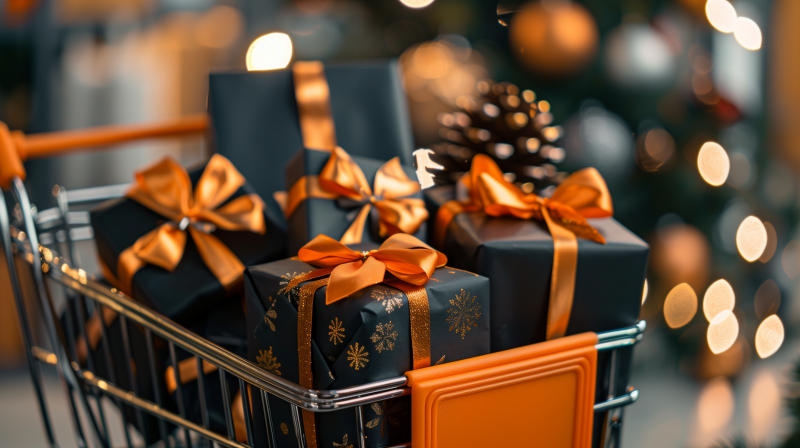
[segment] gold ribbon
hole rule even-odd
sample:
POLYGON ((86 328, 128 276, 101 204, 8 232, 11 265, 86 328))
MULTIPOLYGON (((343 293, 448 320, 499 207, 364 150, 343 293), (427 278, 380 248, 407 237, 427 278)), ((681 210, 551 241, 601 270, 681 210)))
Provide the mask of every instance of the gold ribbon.
POLYGON ((235 254, 211 233, 217 228, 233 231, 249 231, 261 234, 267 232, 261 199, 255 194, 241 196, 220 207, 232 195, 245 183, 244 178, 227 159, 219 155, 213 155, 193 190, 187 171, 174 159, 166 157, 154 165, 136 174, 136 180, 126 196, 170 220, 140 238, 130 247, 124 250, 119 257, 116 275, 124 292, 130 293, 132 279, 136 272, 147 264, 152 264, 173 272, 183 256, 188 231, 195 243, 203 261, 217 279, 227 288, 241 279, 245 267, 235 254))
MULTIPOLYGON (((324 235, 319 235, 300 249, 297 258, 320 269, 293 278, 280 292, 285 293, 303 283, 313 280, 299 288, 298 323, 298 347, 300 382, 302 387, 313 388, 312 358, 311 354, 313 311, 313 298, 319 288, 326 286, 326 304, 331 304, 369 286, 383 282, 402 291, 408 296, 412 345, 413 368, 418 369, 430 366, 430 314, 427 293, 424 287, 437 267, 442 267, 448 262, 445 255, 431 248, 413 236, 405 234, 395 234, 387 239, 378 249, 364 253, 352 250, 342 243, 324 235)), ((315 419, 312 412, 303 410, 303 419, 307 442, 310 448, 317 447, 315 419)))
POLYGON ((526 194, 514 185, 504 179, 502 171, 490 157, 478 154, 473 160, 471 169, 459 182, 466 187, 470 195, 469 202, 448 201, 440 208, 436 218, 433 240, 434 246, 442 249, 449 224, 458 213, 473 211, 482 211, 493 217, 507 216, 544 221, 553 238, 554 253, 547 326, 547 340, 565 336, 572 308, 577 267, 578 249, 577 236, 605 245, 604 237, 587 222, 586 218, 609 217, 613 215, 612 201, 605 182, 599 172, 593 168, 582 169, 569 176, 555 191, 551 198, 543 198, 533 194, 526 194))
POLYGON ((393 158, 381 166, 375 176, 374 185, 371 187, 361 169, 342 148, 337 147, 332 150, 331 156, 319 175, 306 175, 299 179, 289 190, 285 212, 287 217, 291 216, 299 205, 307 199, 312 198, 335 200, 343 198, 362 204, 357 216, 346 231, 340 241, 346 244, 359 244, 362 240, 364 226, 372 208, 377 210, 379 225, 379 236, 383 238, 400 233, 414 234, 429 216, 422 199, 406 197, 420 191, 419 183, 409 179, 402 168, 398 158, 393 158))

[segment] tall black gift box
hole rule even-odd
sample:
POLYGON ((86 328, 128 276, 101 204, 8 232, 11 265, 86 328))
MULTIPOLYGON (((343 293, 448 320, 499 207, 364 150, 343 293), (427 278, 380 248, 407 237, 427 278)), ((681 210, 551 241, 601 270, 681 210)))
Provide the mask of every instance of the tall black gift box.
MULTIPOLYGON (((183 256, 174 270, 170 272, 158 266, 148 264, 137 271, 133 277, 130 292, 133 298, 161 314, 179 323, 187 323, 202 315, 206 309, 231 295, 231 291, 227 291, 202 260, 192 237, 187 237, 183 256)), ((170 220, 130 198, 120 198, 106 203, 91 211, 91 220, 100 261, 113 273, 117 272, 119 255, 141 237, 170 220)), ((273 213, 267 206, 265 210, 266 233, 262 235, 247 231, 231 231, 217 229, 212 233, 247 266, 281 258, 286 255, 285 230, 277 223, 283 223, 282 217, 273 213)), ((197 183, 205 168, 204 164, 188 171, 193 188, 197 183)), ((240 196, 253 193, 249 184, 245 184, 224 203, 229 202, 240 196)), ((270 197, 265 199, 267 203, 275 201, 270 197)))
MULTIPOLYGON (((314 198, 308 198, 301 203, 287 219, 288 253, 296 253, 304 245, 318 235, 326 235, 338 240, 342 237, 355 218, 360 208, 359 204, 344 204, 337 200, 314 198)), ((319 174, 331 156, 331 152, 304 148, 297 152, 286 167, 287 191, 303 176, 319 174)), ((373 186, 376 173, 384 162, 371 158, 352 156, 353 161, 361 168, 369 185, 373 186)), ((374 206, 372 212, 365 225, 362 243, 381 243, 378 233, 374 206)), ((414 235, 422 241, 425 237, 427 224, 423 222, 418 230, 414 235)), ((417 179, 414 170, 408 166, 402 166, 406 174, 412 180, 417 179)), ((422 193, 419 192, 407 197, 422 199, 422 193)))
MULTIPOLYGON (((480 211, 459 213, 449 224, 442 250, 453 266, 491 278, 491 301, 492 307, 491 340, 492 353, 544 341, 546 333, 554 248, 552 236, 543 222, 506 217, 491 217, 480 211)), ((612 218, 587 219, 607 241, 605 245, 578 238, 578 257, 573 304, 566 335, 571 335, 589 331, 600 332, 632 326, 638 322, 649 248, 647 244, 612 218)), ((456 196, 453 186, 437 186, 424 191, 430 215, 434 220, 439 207, 456 196)))
MULTIPOLYGON (((325 286, 316 291, 313 304, 312 367, 315 388, 333 390, 400 376, 412 368, 411 344, 408 302, 406 295, 385 284, 377 284, 329 305, 325 304, 325 286)), ((297 304, 279 291, 291 277, 316 269, 298 259, 288 259, 248 268, 245 287, 248 331, 251 335, 248 346, 248 358, 263 368, 292 382, 299 383, 297 332, 298 322, 297 304)), ((431 364, 444 363, 479 356, 489 352, 489 326, 490 316, 488 279, 465 271, 444 267, 437 269, 425 286, 430 306, 431 364), (462 319, 447 318, 456 314, 462 319)), ((410 441, 410 397, 402 397, 363 407, 367 447, 390 446, 410 441)), ((319 447, 337 446, 347 437, 350 443, 356 444, 356 422, 354 409, 317 414, 319 447)), ((290 404, 273 397, 269 402, 277 445, 281 448, 298 446, 293 429, 290 404)), ((262 415, 260 400, 254 400, 254 415, 262 415)))
MULTIPOLYGON (((274 192, 284 189, 285 181, 283 169, 297 150, 304 147, 296 104, 293 74, 291 69, 240 73, 220 73, 210 75, 208 107, 212 122, 211 142, 216 152, 230 159, 263 198, 271 197, 274 192)), ((397 60, 382 62, 326 65, 324 70, 330 92, 330 101, 337 143, 352 155, 387 160, 398 155, 406 165, 412 162, 413 139, 405 94, 402 87, 397 60)))

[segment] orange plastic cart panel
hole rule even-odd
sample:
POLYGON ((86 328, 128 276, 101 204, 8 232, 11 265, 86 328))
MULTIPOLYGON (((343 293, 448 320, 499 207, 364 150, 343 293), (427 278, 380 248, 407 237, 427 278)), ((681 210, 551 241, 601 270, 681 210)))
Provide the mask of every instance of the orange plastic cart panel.
POLYGON ((412 447, 417 448, 483 448, 489 446, 508 447, 587 448, 591 446, 597 353, 594 346, 597 342, 596 334, 588 333, 406 373, 412 390, 412 447))

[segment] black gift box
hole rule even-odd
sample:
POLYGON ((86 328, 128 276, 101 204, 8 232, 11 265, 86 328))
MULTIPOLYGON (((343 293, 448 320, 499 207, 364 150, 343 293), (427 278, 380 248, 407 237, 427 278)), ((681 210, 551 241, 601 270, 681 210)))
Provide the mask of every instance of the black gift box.
MULTIPOLYGON (((316 291, 313 304, 312 368, 315 389, 338 389, 399 376, 412 369, 412 363, 408 300, 400 291, 384 284, 379 284, 360 291, 345 299, 325 305, 325 286, 316 291)), ((249 339, 248 358, 263 368, 295 383, 299 382, 297 335, 297 311, 292 299, 278 293, 291 277, 316 269, 297 259, 288 259, 249 268, 246 277, 247 329, 254 336, 249 339)), ((489 353, 489 280, 465 271, 444 267, 438 268, 426 286, 430 307, 431 364, 450 362, 489 353), (464 311, 466 326, 450 325, 454 320, 447 317, 464 311)), ((390 400, 365 409, 367 444, 371 447, 389 446, 410 441, 410 403, 406 400, 390 400)), ((356 423, 354 410, 344 410, 317 415, 320 446, 333 446, 347 435, 351 443, 356 443, 356 423)), ((298 443, 292 429, 290 404, 274 398, 270 404, 275 434, 279 447, 293 447, 298 443), (286 433, 280 428, 284 423, 289 429, 286 433)), ((254 415, 261 415, 259 400, 254 400, 254 415)))
MULTIPOLYGON (((492 307, 491 338, 492 352, 504 350, 545 341, 553 256, 553 241, 545 223, 508 217, 492 218, 479 211, 458 214, 448 226, 443 251, 453 266, 475 272, 490 278, 492 307)), ((633 326, 638 322, 649 248, 647 244, 612 218, 587 220, 608 242, 604 245, 578 238, 578 259, 574 297, 567 335, 591 331, 598 332, 633 326)), ((431 219, 435 219, 439 206, 454 198, 454 186, 437 186, 424 191, 431 219)))
MULTIPOLYGON (((353 221, 361 207, 355 204, 349 208, 336 200, 312 198, 308 198, 301 203, 287 219, 288 239, 288 253, 296 253, 304 245, 318 235, 326 235, 339 241, 353 221)), ((287 192, 304 175, 318 175, 330 158, 331 152, 309 149, 301 149, 286 166, 287 192)), ((361 168, 370 186, 373 186, 376 173, 385 162, 368 158, 352 156, 353 161, 361 168)), ((369 242, 380 243, 376 223, 375 209, 373 206, 372 213, 365 224, 363 243, 369 242)), ((425 239, 426 223, 423 223, 414 235, 421 240, 425 239)), ((412 180, 417 179, 413 168, 403 166, 405 173, 412 180)), ((422 198, 422 192, 407 197, 422 198)))
MULTIPOLYGON (((187 235, 185 250, 182 258, 172 273, 155 265, 146 265, 134 274, 132 281, 132 297, 161 314, 179 323, 186 323, 202 314, 204 310, 230 295, 202 260, 192 237, 187 235)), ((132 199, 120 198, 103 204, 91 212, 91 220, 100 259, 113 273, 117 272, 118 257, 126 249, 132 246, 137 239, 169 220, 132 199)), ((213 234, 234 253, 245 266, 252 265, 285 257, 285 232, 277 223, 282 223, 282 218, 265 209, 267 231, 264 235, 246 231, 228 231, 218 228, 213 234)), ((203 172, 204 165, 188 172, 193 186, 195 186, 203 172)), ((252 193, 252 189, 247 183, 229 198, 226 203, 240 196, 252 193)), ((275 202, 269 196, 264 202, 275 202)))
MULTIPOLYGON (((303 146, 295 96, 293 74, 291 69, 269 71, 211 74, 209 84, 208 109, 211 117, 213 133, 211 141, 216 152, 226 157, 234 163, 262 197, 271 197, 274 192, 284 189, 285 181, 283 169, 297 150, 303 146)), ((390 62, 325 65, 325 74, 329 86, 331 107, 338 144, 352 155, 370 157, 386 160, 398 155, 406 165, 412 162, 413 139, 406 101, 396 60, 390 62)))

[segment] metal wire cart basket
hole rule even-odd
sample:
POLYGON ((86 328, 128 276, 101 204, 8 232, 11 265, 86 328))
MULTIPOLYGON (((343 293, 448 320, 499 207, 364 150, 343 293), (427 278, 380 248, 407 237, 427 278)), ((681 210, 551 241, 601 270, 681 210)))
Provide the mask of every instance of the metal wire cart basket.
MULTIPOLYGON (((597 334, 580 335, 526 347, 520 352, 487 355, 486 370, 468 373, 448 364, 434 376, 413 371, 404 376, 340 390, 309 390, 287 381, 197 335, 145 307, 86 273, 75 255, 75 242, 92 240, 88 211, 74 211, 75 207, 123 196, 127 185, 72 190, 54 189, 54 207, 37 209, 30 203, 23 181, 25 175, 20 159, 48 156, 86 147, 101 146, 139 139, 204 133, 208 123, 204 115, 156 126, 119 127, 28 136, 11 132, 0 122, 0 185, 12 191, 15 204, 8 204, 0 193, 0 232, 26 348, 29 371, 38 400, 45 434, 51 446, 58 446, 41 378, 43 365, 55 366, 67 399, 78 447, 134 445, 136 428, 152 429, 141 424, 145 417, 157 419, 156 432, 143 440, 161 440, 164 446, 253 446, 255 428, 266 429, 269 448, 276 448, 268 402, 281 399, 291 405, 294 430, 300 447, 307 447, 300 411, 327 412, 351 408, 359 425, 355 438, 339 446, 365 447, 363 406, 411 393, 413 400, 425 400, 453 387, 460 389, 454 402, 462 415, 471 412, 492 420, 495 408, 526 423, 527 428, 495 427, 494 432, 525 431, 529 446, 619 447, 623 407, 636 401, 639 393, 627 384, 633 346, 642 338, 645 324, 597 334), (171 398, 158 385, 154 346, 167 346, 171 364, 178 367, 179 349, 197 358, 197 372, 208 372, 209 364, 218 370, 222 403, 227 433, 220 434, 209 429, 210 398, 205 385, 209 376, 196 375, 202 425, 188 419, 189 408, 180 386, 176 390, 177 414, 164 405, 171 398), (529 363, 531 375, 522 378, 525 394, 501 403, 494 398, 509 365, 529 363), (147 348, 147 370, 126 361, 122 369, 110 362, 114 357, 133 359, 128 322, 142 328, 147 348), (573 363, 586 384, 566 389, 538 380, 573 363), (125 440, 112 440, 107 413, 99 403, 104 397, 118 405, 125 440), (248 391, 249 399, 241 399, 245 428, 236 428, 232 411, 231 382, 238 382, 238 391, 248 391), (76 341, 89 341, 86 323, 94 317, 99 322, 98 359, 76 341), (99 317, 111 312, 118 314, 123 343, 111 346, 107 319, 99 317), (153 391, 137 390, 138 375, 150 375, 153 391), (541 413, 566 421, 553 425, 551 419, 541 419, 541 413), (252 407, 263 410, 262 415, 253 414, 252 407), (119 384, 130 384, 130 390, 120 388, 119 384)), ((452 406, 413 406, 412 420, 428 423, 413 427, 414 446, 491 446, 477 440, 469 445, 451 434, 486 430, 461 419, 456 425, 447 413, 452 406)), ((181 384, 181 369, 172 369, 176 384, 181 384)))

